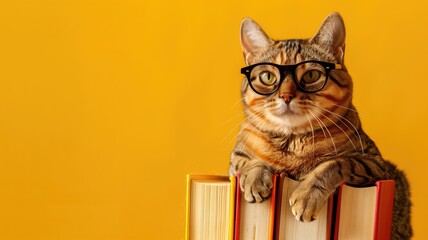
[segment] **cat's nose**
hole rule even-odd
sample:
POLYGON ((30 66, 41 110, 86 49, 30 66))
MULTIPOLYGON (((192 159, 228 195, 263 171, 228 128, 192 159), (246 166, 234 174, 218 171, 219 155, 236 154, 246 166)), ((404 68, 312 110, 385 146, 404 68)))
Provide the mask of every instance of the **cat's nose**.
POLYGON ((280 95, 281 99, 282 97, 286 103, 289 104, 291 101, 295 96, 293 93, 287 92, 282 92, 280 95))

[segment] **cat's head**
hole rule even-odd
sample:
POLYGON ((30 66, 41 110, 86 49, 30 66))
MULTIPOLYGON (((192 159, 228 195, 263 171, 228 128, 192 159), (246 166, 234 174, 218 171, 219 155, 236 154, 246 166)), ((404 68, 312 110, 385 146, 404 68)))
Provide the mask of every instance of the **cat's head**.
POLYGON ((343 115, 351 105, 352 95, 352 81, 344 66, 345 36, 345 28, 341 16, 336 12, 327 17, 316 34, 311 39, 272 40, 255 21, 247 18, 243 20, 241 26, 241 43, 247 67, 242 69, 242 73, 246 75, 242 87, 243 101, 246 113, 250 121, 261 129, 287 134, 301 134, 332 125, 338 117, 343 115))

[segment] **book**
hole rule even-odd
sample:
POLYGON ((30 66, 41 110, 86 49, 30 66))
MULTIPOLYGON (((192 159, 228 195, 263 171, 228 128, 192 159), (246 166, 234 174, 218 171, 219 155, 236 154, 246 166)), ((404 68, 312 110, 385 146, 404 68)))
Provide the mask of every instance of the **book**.
POLYGON ((235 196, 236 194, 236 177, 231 177, 208 175, 196 175, 188 174, 187 179, 186 216, 186 224, 185 239, 188 240, 222 239, 227 240, 232 240, 234 231, 235 196))
POLYGON ((303 240, 309 239, 322 240, 347 240, 360 239, 389 240, 391 235, 392 215, 394 192, 394 180, 382 180, 377 182, 375 186, 363 187, 355 187, 342 184, 326 203, 322 209, 317 219, 309 223, 300 222, 294 218, 289 205, 289 197, 296 188, 299 182, 291 179, 282 174, 273 176, 273 189, 270 197, 261 203, 248 203, 244 198, 243 192, 235 184, 239 181, 239 177, 192 175, 187 175, 186 228, 186 240, 201 239, 212 239, 245 240, 249 239, 272 240, 286 239, 303 240))
MULTIPOLYGON (((235 225, 235 240, 248 240, 246 239, 268 240, 272 239, 274 231, 274 223, 276 200, 277 186, 276 188, 277 183, 278 175, 273 175, 273 187, 271 195, 269 198, 260 203, 250 203, 245 200, 243 192, 239 187, 237 190, 236 204, 235 225)), ((236 180, 239 182, 239 175, 236 180)))
POLYGON ((308 223, 297 221, 291 210, 291 206, 289 204, 289 199, 291 195, 300 183, 281 174, 279 188, 277 196, 278 197, 276 209, 275 234, 274 240, 285 239, 298 239, 325 240, 329 240, 331 235, 333 204, 333 196, 331 196, 322 209, 316 220, 308 223))
POLYGON ((394 186, 395 182, 392 180, 379 180, 375 186, 359 188, 346 185, 340 186, 338 190, 338 200, 336 216, 335 240, 371 239, 376 240, 390 240, 392 220, 392 214, 394 199, 394 186))

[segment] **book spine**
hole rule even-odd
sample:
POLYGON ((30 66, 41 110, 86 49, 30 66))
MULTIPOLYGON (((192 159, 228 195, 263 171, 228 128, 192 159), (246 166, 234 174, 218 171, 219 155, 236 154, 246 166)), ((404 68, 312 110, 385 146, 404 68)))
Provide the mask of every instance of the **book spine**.
POLYGON ((234 240, 239 240, 240 236, 240 221, 241 199, 241 195, 240 190, 241 192, 240 185, 240 176, 238 173, 236 176, 236 180, 237 184, 235 194, 235 210, 234 235, 234 240))
POLYGON ((283 193, 284 178, 286 177, 284 173, 281 173, 278 178, 277 176, 276 187, 276 197, 275 218, 274 225, 276 226, 273 232, 273 238, 271 239, 278 240, 279 238, 279 228, 281 216, 280 212, 282 207, 282 202, 281 200, 283 193))
POLYGON ((334 198, 334 194, 332 194, 327 201, 327 221, 326 238, 327 240, 331 240, 333 235, 334 227, 333 221, 335 220, 334 215, 334 203, 335 199, 334 198))
POLYGON ((395 181, 393 180, 381 180, 376 183, 377 188, 376 207, 375 226, 373 240, 389 240, 391 236, 392 218, 393 207, 394 203, 394 199, 395 181))
POLYGON ((186 217, 185 236, 185 240, 189 240, 190 229, 190 191, 191 179, 191 175, 188 174, 186 177, 186 217))
POLYGON ((230 211, 229 220, 230 218, 229 225, 229 240, 233 240, 234 235, 234 231, 235 207, 236 207, 235 203, 237 188, 236 181, 236 177, 232 176, 230 176, 231 187, 230 192, 230 200, 229 202, 230 206, 230 211))
POLYGON ((274 174, 273 179, 273 185, 271 195, 271 206, 270 213, 269 232, 268 239, 271 240, 273 240, 275 235, 276 216, 277 211, 276 206, 282 201, 278 201, 278 182, 280 178, 278 174, 274 174))
POLYGON ((334 240, 338 240, 339 227, 340 217, 341 201, 342 191, 343 185, 346 183, 342 183, 337 189, 337 196, 335 210, 336 217, 335 215, 334 229, 333 238, 334 240))

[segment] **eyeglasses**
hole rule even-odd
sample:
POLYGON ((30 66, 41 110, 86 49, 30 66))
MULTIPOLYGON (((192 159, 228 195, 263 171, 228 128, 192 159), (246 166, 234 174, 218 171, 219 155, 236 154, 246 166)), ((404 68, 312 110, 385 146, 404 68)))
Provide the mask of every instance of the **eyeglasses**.
POLYGON ((307 93, 314 93, 320 91, 326 84, 330 71, 334 69, 342 69, 342 65, 319 61, 305 61, 294 65, 280 65, 272 63, 259 63, 242 68, 241 73, 245 75, 253 91, 261 95, 269 95, 274 93, 278 90, 285 78, 287 71, 291 73, 294 81, 300 91, 307 93))

